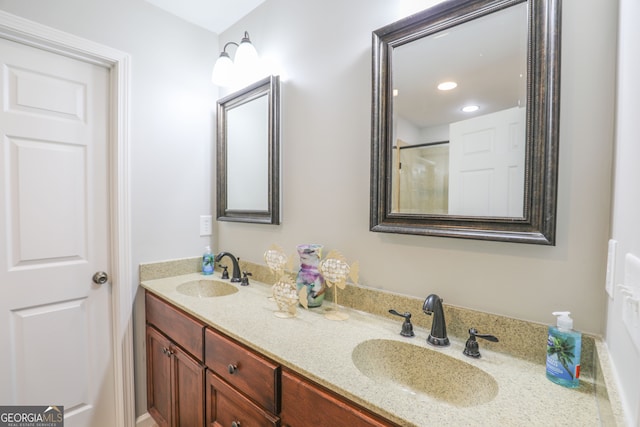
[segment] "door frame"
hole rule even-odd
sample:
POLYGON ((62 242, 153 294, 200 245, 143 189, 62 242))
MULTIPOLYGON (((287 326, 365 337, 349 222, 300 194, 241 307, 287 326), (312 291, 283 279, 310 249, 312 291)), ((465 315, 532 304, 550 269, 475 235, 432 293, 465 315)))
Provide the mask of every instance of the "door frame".
POLYGON ((109 132, 109 155, 110 235, 111 252, 110 273, 112 288, 112 339, 116 412, 116 418, 119 427, 133 427, 135 423, 135 407, 132 310, 133 304, 132 292, 130 218, 129 102, 130 94, 130 55, 114 49, 0 10, 0 37, 51 52, 105 67, 110 70, 110 113, 108 126, 109 132))

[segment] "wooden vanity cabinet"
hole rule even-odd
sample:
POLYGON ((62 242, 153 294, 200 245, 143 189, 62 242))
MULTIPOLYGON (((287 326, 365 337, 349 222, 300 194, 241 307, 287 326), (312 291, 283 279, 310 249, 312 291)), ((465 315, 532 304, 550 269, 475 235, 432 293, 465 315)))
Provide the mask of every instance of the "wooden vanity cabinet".
POLYGON ((312 382, 294 373, 283 370, 281 388, 281 419, 283 427, 327 426, 336 427, 397 427, 397 425, 377 416, 312 382))
POLYGON ((192 426, 197 427, 204 426, 204 415, 205 368, 203 364, 204 343, 203 338, 204 324, 155 296, 147 292, 145 297, 146 309, 147 377, 147 407, 149 413, 160 427, 192 426))
POLYGON ((146 292, 147 348, 147 389, 148 411, 159 427, 305 427, 309 426, 354 427, 398 427, 396 425, 293 372, 281 369, 280 365, 219 332, 151 293, 146 292))
POLYGON ((206 425, 211 426, 279 426, 279 394, 280 366, 222 334, 207 327, 205 334, 205 364, 209 370, 207 374, 206 399, 206 425))

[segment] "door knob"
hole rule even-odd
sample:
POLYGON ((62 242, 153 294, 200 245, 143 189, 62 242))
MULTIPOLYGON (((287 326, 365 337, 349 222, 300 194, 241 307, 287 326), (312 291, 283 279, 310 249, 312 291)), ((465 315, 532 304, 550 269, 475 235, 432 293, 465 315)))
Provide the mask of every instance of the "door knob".
POLYGON ((97 272, 93 275, 92 279, 95 284, 101 285, 107 282, 108 281, 108 277, 107 273, 100 271, 98 272, 97 272))

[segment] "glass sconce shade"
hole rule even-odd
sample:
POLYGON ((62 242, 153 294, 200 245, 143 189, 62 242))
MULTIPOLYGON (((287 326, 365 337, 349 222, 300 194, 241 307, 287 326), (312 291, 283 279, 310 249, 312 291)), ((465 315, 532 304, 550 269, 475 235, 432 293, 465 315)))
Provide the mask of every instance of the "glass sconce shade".
POLYGON ((215 85, 220 86, 229 86, 231 82, 232 77, 234 73, 234 64, 233 62, 227 53, 223 51, 220 55, 215 64, 212 73, 212 81, 215 85))
POLYGON ((248 32, 245 32, 245 36, 242 40, 236 52, 235 59, 235 63, 239 69, 252 69, 257 65, 258 61, 258 54, 255 48, 252 44, 248 36, 248 32))

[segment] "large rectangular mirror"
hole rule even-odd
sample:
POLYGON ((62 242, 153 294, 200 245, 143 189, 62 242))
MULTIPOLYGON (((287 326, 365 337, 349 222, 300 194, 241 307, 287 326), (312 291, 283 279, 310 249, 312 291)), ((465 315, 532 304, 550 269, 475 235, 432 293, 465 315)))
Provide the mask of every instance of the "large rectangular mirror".
POLYGON ((454 0, 445 2, 374 31, 372 56, 373 74, 371 207, 370 225, 372 231, 548 244, 555 245, 555 224, 559 102, 560 32, 560 0, 454 0))
POLYGON ((221 221, 251 222, 255 223, 280 224, 279 159, 279 76, 270 76, 219 100, 217 104, 217 219, 221 221))

